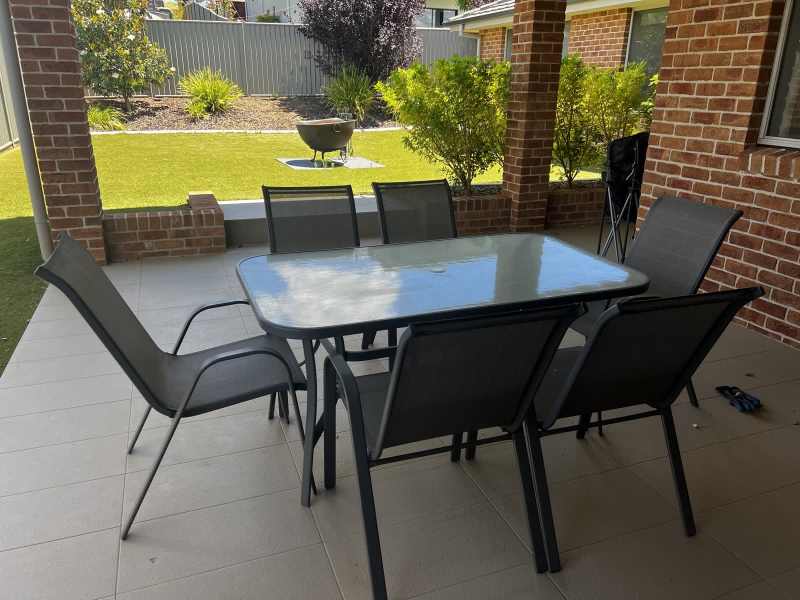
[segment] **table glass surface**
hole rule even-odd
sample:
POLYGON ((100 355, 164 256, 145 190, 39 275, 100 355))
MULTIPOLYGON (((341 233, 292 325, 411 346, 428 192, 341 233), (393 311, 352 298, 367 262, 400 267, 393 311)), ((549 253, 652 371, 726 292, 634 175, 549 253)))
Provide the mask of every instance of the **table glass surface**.
POLYGON ((406 324, 418 318, 453 312, 460 314, 511 305, 531 306, 634 295, 645 290, 649 282, 645 275, 574 247, 553 237, 540 234, 505 234, 328 251, 255 256, 242 260, 238 267, 238 277, 264 330, 295 338, 323 337, 360 332, 366 323, 406 324))

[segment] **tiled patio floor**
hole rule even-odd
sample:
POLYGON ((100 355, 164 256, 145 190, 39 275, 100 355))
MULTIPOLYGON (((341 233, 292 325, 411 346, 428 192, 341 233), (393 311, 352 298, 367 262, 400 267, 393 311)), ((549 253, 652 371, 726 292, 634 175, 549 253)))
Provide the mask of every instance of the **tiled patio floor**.
MULTIPOLYGON (((341 413, 338 489, 315 497, 311 511, 299 505, 300 448, 296 428, 267 420, 264 398, 184 422, 180 427, 128 541, 120 543, 118 531, 165 431, 166 418, 152 418, 133 455, 125 456, 125 445, 145 403, 92 333, 59 293, 49 288, 0 383, 0 599, 229 599, 369 599, 365 554, 345 416, 341 413)), ((702 408, 692 408, 684 397, 674 409, 699 531, 694 540, 683 537, 658 420, 619 424, 579 442, 571 434, 546 439, 545 449, 564 567, 562 573, 538 576, 533 571, 515 462, 508 444, 480 448, 475 463, 451 464, 446 455, 384 467, 373 474, 387 577, 391 598, 460 599, 759 599, 800 597, 800 353, 736 326, 729 330, 695 377, 702 408), (758 393, 766 407, 757 415, 738 414, 713 392, 718 384, 735 384, 758 393)), ((151 261, 110 266, 107 272, 159 344, 169 349, 192 305, 242 295, 233 269, 240 258, 257 252, 251 249, 210 258, 151 261)), ((232 307, 202 316, 187 340, 186 351, 261 333, 247 307, 232 307)), ((592 239, 585 231, 573 239, 592 239)))

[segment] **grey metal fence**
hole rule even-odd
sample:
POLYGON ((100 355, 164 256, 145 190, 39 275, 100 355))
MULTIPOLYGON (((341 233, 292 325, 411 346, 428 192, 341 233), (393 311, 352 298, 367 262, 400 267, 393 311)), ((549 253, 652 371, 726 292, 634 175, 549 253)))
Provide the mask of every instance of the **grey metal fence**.
POLYGON ((9 87, 8 74, 4 67, 5 63, 2 54, 2 50, 0 47, 0 68, 0 86, 0 150, 5 149, 17 140, 18 136, 15 119, 12 106, 12 102, 9 93, 9 87))
MULTIPOLYGON (((179 93, 177 83, 182 75, 207 66, 220 71, 228 78, 237 83, 246 94, 287 96, 320 94, 327 78, 318 68, 314 60, 321 47, 301 34, 298 25, 230 22, 152 20, 147 22, 147 31, 151 39, 166 50, 172 66, 176 69, 175 76, 162 87, 152 91, 156 95, 174 95, 179 93)), ((418 29, 424 46, 421 59, 426 64, 455 54, 476 55, 477 41, 446 30, 434 29, 418 29)))

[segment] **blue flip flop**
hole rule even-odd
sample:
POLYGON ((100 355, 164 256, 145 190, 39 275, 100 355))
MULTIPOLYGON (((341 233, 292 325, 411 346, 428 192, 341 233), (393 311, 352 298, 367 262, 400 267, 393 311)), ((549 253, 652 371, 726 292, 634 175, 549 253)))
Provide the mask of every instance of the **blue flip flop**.
POLYGON ((747 393, 735 386, 717 386, 716 391, 729 401, 730 405, 740 412, 752 412, 759 409, 762 405, 760 400, 756 397, 747 393))

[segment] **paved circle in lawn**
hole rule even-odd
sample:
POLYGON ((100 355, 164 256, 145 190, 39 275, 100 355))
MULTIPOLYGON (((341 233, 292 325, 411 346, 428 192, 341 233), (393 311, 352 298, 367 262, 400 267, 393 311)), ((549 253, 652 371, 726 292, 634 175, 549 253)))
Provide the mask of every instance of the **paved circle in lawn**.
MULTIPOLYGON (((328 159, 329 168, 336 168, 343 167, 351 169, 383 168, 382 164, 360 157, 351 157, 346 160, 338 159, 328 159)), ((299 170, 316 170, 321 168, 321 160, 314 161, 310 159, 294 158, 277 158, 278 161, 292 169, 299 170)))

